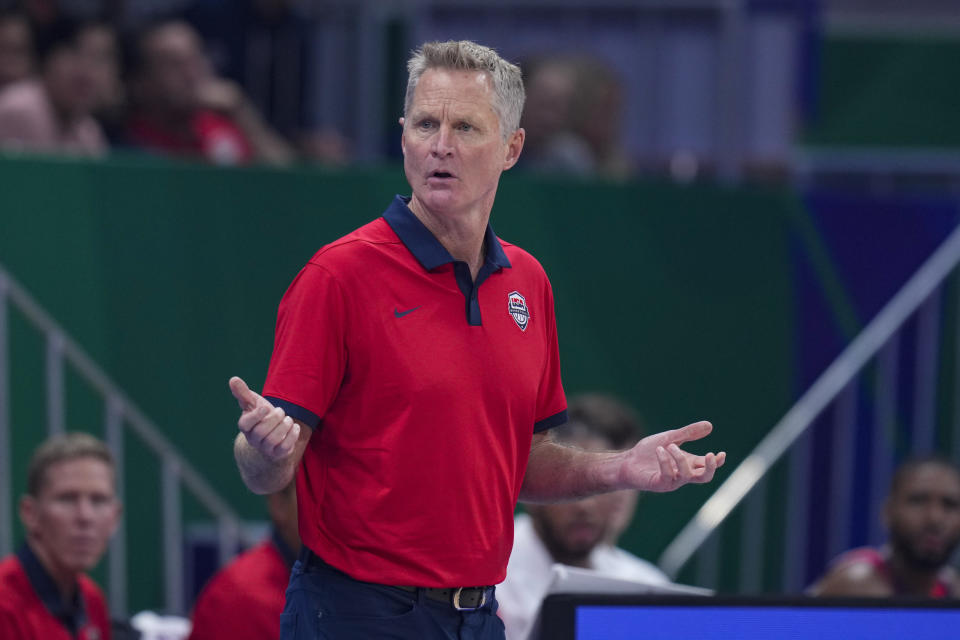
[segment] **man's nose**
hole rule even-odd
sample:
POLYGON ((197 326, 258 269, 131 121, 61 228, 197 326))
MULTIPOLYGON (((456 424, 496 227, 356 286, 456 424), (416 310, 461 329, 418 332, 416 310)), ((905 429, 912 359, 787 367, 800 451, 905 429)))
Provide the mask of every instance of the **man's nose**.
POLYGON ((447 157, 453 154, 453 142, 452 131, 448 125, 441 125, 433 140, 432 154, 437 157, 447 157))
POLYGON ((89 521, 93 519, 97 508, 94 504, 92 500, 86 499, 80 499, 76 505, 76 514, 77 518, 83 521, 89 521))
POLYGON ((945 524, 947 517, 947 511, 944 506, 934 501, 928 504, 924 512, 925 520, 927 524, 936 527, 941 527, 945 524))

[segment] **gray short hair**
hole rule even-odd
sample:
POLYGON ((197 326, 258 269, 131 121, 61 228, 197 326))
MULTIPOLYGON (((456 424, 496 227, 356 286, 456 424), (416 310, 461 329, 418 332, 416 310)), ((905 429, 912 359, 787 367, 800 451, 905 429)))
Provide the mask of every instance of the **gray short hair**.
POLYGON ((487 72, 492 79, 494 94, 493 107, 498 116, 501 132, 504 139, 519 128, 525 97, 525 92, 520 68, 500 57, 494 49, 480 45, 471 41, 427 42, 414 52, 408 62, 409 75, 405 98, 404 115, 406 116, 412 105, 414 93, 420 78, 426 70, 433 68, 487 72))

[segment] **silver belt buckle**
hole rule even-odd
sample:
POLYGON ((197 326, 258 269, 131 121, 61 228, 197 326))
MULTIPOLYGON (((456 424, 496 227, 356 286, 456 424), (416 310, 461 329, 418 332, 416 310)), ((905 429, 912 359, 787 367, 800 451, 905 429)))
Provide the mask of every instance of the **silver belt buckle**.
POLYGON ((459 587, 454 592, 452 598, 452 604, 455 609, 459 611, 474 611, 483 607, 486 603, 486 589, 483 590, 481 594, 481 601, 479 605, 475 607, 461 607, 460 602, 460 596, 464 588, 465 587, 459 587))

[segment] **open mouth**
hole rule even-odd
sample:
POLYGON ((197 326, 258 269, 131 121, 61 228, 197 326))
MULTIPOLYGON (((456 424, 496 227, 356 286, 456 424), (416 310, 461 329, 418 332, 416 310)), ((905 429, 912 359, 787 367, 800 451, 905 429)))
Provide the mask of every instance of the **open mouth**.
POLYGON ((448 179, 456 177, 452 173, 444 171, 434 171, 428 175, 429 178, 448 179))

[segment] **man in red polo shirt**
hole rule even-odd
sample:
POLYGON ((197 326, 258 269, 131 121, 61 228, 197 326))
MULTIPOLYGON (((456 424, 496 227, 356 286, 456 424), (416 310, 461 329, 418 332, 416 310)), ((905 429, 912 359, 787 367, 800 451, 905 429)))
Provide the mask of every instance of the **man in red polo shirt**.
POLYGON ((118 522, 120 507, 114 491, 114 470, 111 453, 103 443, 88 434, 71 433, 52 437, 38 448, 29 464, 27 493, 20 501, 20 516, 26 530, 26 541, 19 551, 0 562, 0 637, 4 640, 110 640, 111 632, 106 603, 101 590, 84 574, 98 563, 118 522))
POLYGON ((192 629, 188 640, 274 640, 279 637, 279 620, 284 604, 284 595, 300 545, 297 528, 296 486, 291 482, 287 487, 267 497, 268 511, 272 525, 270 537, 242 554, 211 578, 198 597, 191 617, 192 629))
POLYGON ((262 397, 236 377, 229 384, 242 409, 234 451, 244 482, 257 493, 275 490, 296 475, 302 552, 288 588, 281 638, 504 638, 492 586, 503 580, 513 538, 513 510, 518 500, 549 501, 626 488, 661 491, 711 479, 725 454, 698 456, 682 451, 677 445, 706 436, 712 427, 706 421, 650 437, 625 453, 588 453, 552 443, 547 430, 566 421, 551 286, 540 264, 525 251, 496 237, 488 223, 501 173, 516 164, 525 139, 519 123, 524 93, 520 70, 488 48, 464 41, 426 44, 411 57, 401 141, 412 197, 396 197, 381 217, 320 250, 296 277, 280 304, 272 359, 262 397))

